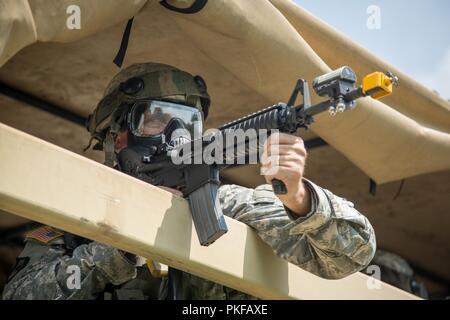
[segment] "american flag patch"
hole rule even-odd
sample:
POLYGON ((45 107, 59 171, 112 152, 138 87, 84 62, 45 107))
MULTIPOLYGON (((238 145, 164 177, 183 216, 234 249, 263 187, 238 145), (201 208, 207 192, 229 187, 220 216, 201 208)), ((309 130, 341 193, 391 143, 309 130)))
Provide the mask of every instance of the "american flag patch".
POLYGON ((64 235, 62 232, 57 231, 52 228, 48 226, 44 226, 34 230, 26 234, 25 237, 27 239, 33 239, 45 244, 47 244, 51 241, 55 239, 64 235))

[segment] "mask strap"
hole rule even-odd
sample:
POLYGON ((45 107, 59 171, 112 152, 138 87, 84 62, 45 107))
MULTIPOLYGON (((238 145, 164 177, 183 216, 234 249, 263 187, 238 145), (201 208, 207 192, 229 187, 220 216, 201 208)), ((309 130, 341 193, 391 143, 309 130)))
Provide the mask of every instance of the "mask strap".
POLYGON ((113 168, 117 159, 114 150, 114 141, 113 137, 111 133, 107 133, 105 141, 104 139, 104 146, 103 146, 105 154, 105 162, 104 164, 112 168, 113 168))
POLYGON ((87 146, 83 149, 83 153, 84 153, 91 147, 92 143, 95 138, 93 137, 91 137, 87 146))

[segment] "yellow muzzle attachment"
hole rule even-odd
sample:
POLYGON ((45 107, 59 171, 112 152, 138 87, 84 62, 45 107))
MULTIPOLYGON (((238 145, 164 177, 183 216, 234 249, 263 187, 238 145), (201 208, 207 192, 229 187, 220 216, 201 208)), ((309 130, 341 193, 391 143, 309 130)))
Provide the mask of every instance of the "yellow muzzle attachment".
POLYGON ((378 100, 386 96, 391 94, 393 90, 393 86, 398 86, 399 79, 395 75, 390 72, 385 73, 379 72, 375 72, 368 75, 363 79, 362 84, 362 92, 366 95, 378 100))

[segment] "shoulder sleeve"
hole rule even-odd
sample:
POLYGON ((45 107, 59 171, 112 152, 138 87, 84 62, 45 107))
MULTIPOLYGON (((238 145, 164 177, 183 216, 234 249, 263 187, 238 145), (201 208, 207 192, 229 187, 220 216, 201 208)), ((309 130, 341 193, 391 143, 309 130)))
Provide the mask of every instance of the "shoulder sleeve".
POLYGON ((313 209, 306 217, 295 218, 289 214, 278 197, 274 194, 270 185, 263 185, 253 189, 232 185, 222 186, 219 190, 219 198, 221 202, 224 214, 245 223, 254 229, 264 242, 270 245, 276 254, 286 260, 306 270, 324 278, 333 279, 342 278, 362 269, 370 263, 376 248, 374 231, 366 217, 356 210, 351 202, 341 198, 305 179, 306 183, 312 194, 313 200, 313 209))

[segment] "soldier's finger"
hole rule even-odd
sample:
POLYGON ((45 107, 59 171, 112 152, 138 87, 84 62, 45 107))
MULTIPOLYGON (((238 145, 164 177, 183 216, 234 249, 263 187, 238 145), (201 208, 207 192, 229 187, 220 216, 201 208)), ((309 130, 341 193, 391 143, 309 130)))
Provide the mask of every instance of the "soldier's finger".
POLYGON ((303 156, 307 156, 307 152, 303 144, 296 144, 292 145, 279 145, 275 147, 272 148, 270 147, 266 150, 267 156, 278 155, 283 155, 298 154, 303 156))
POLYGON ((268 145, 277 144, 281 145, 285 144, 290 145, 296 143, 303 143, 303 139, 297 136, 291 135, 292 134, 278 133, 274 133, 267 139, 267 143, 268 145))
POLYGON ((272 179, 277 179, 282 181, 286 181, 289 176, 289 171, 286 170, 281 167, 276 167, 278 168, 271 168, 273 169, 277 169, 274 171, 269 170, 266 174, 263 174, 267 182, 274 180, 272 179))
POLYGON ((280 160, 276 163, 271 162, 273 163, 263 164, 261 167, 261 172, 264 172, 264 175, 274 175, 278 173, 276 172, 283 171, 288 171, 295 175, 296 173, 300 173, 301 175, 304 170, 304 161, 300 159, 293 159, 295 160, 287 159, 283 159, 281 160, 280 160))

